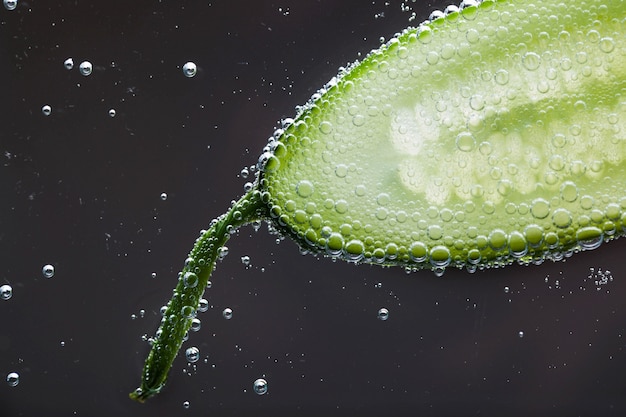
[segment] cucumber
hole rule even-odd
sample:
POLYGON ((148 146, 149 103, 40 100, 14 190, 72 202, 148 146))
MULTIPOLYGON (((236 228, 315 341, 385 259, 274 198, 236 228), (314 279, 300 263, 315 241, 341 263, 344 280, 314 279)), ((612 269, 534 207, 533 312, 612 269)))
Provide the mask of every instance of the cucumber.
POLYGON ((237 227, 262 218, 306 250, 351 262, 401 266, 409 270, 430 269, 440 276, 447 267, 465 268, 469 271, 517 262, 527 264, 562 258, 581 250, 593 249, 625 233, 626 216, 626 0, 485 0, 481 2, 464 0, 459 7, 448 7, 417 27, 407 29, 357 63, 342 70, 270 138, 259 159, 259 172, 254 187, 199 237, 187 260, 144 368, 141 387, 129 395, 141 402, 160 391, 192 320, 222 246, 237 227))

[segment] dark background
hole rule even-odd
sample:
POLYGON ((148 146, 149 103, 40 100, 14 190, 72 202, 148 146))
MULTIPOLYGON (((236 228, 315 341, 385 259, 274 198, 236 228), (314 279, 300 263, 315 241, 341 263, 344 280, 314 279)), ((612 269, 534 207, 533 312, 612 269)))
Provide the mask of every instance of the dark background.
POLYGON ((179 270, 198 233, 244 191, 240 169, 253 164, 279 119, 294 116, 295 109, 345 65, 409 24, 417 24, 448 1, 287 0, 280 2, 242 1, 20 1, 15 11, 0 10, 0 283, 13 286, 13 298, 0 302, 0 416, 246 416, 495 415, 625 415, 626 393, 624 241, 617 241, 564 262, 528 267, 515 266, 472 274, 450 270, 440 279, 427 271, 406 275, 401 269, 351 265, 302 255, 291 241, 276 242, 276 236, 246 226, 229 242, 230 254, 219 266, 207 295, 211 308, 200 316, 203 328, 183 345, 199 347, 202 359, 191 367, 182 354, 176 360, 165 391, 145 404, 133 403, 126 395, 139 384, 140 371, 149 348, 142 335, 153 335, 160 319, 158 308, 168 300, 179 270), (270 392, 260 397, 251 390, 255 378, 267 378, 270 392), (191 60, 200 68, 195 78, 185 78, 180 67, 191 60), (92 61, 94 72, 86 78, 77 69, 82 60, 92 61), (40 268, 50 262, 57 269, 53 279, 43 278, 40 268), (12 388, 3 381, 9 372, 19 372, 20 384, 12 388), (376 319, 381 306, 391 311, 387 322, 376 319), (598 270, 615 280, 597 286, 598 270), (233 308, 233 320, 221 318, 225 307, 233 308), (72 56, 75 68, 68 72, 62 63, 72 56), (51 116, 41 114, 43 104, 52 106, 51 116), (241 256, 250 256, 250 267, 241 262, 241 256))

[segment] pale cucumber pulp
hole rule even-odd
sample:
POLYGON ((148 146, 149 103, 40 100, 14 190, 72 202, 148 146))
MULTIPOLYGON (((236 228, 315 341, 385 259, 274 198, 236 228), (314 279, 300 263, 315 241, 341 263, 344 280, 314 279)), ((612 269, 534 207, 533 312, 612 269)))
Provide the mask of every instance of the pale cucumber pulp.
POLYGON ((259 158, 260 173, 254 187, 200 235, 186 262, 145 365, 141 385, 130 397, 142 401, 159 392, 191 323, 222 246, 237 227, 262 218, 309 251, 351 261, 403 266, 409 270, 427 268, 440 274, 449 266, 475 269, 517 262, 527 263, 560 258, 579 250, 590 249, 624 234, 626 219, 626 2, 617 0, 557 1, 503 0, 478 2, 465 0, 459 8, 450 6, 418 27, 407 29, 361 61, 348 67, 310 99, 284 127, 276 131, 259 158))

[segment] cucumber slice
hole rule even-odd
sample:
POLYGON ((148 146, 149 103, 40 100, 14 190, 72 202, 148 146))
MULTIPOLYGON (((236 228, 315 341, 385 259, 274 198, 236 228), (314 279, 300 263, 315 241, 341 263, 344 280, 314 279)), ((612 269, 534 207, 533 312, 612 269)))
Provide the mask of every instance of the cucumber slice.
POLYGON ((335 77, 272 136, 259 159, 260 173, 254 187, 200 235, 183 268, 144 368, 141 386, 129 396, 141 402, 160 391, 194 315, 221 249, 236 227, 262 218, 268 221, 307 250, 351 261, 403 266, 409 269, 430 268, 440 275, 448 265, 473 270, 516 262, 527 263, 560 258, 572 252, 594 248, 625 233, 626 213, 626 2, 621 0, 483 0, 463 0, 460 8, 450 7, 416 28, 409 28, 335 77))

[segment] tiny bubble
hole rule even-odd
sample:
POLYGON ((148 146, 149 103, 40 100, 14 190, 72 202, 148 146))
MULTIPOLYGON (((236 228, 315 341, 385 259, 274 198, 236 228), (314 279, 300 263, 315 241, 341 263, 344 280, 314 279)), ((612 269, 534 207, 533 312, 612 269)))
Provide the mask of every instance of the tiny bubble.
POLYGON ((108 114, 111 118, 115 117, 116 115, 116 110, 112 108, 113 109, 109 109, 108 114))
POLYGON ((188 62, 184 64, 182 68, 183 72, 186 77, 190 78, 195 76, 197 72, 197 68, 195 63, 191 62, 188 62))
POLYGON ((18 385, 19 383, 19 374, 15 372, 12 372, 7 375, 6 380, 9 386, 14 387, 18 385))
POLYGON ((52 111, 51 106, 47 105, 44 105, 41 110, 42 110, 42 112, 45 116, 49 116, 50 115, 52 111))
POLYGON ((385 308, 381 308, 378 312, 378 319, 384 321, 386 321, 389 317, 389 311, 385 308))
POLYGON ((5 300, 9 300, 12 296, 12 287, 9 285, 5 285, 7 284, 0 286, 0 299, 5 300))
POLYGON ((233 315, 233 313, 232 309, 228 308, 227 308, 223 310, 223 317, 228 320, 232 319, 233 315))
POLYGON ((253 388, 256 394, 261 395, 266 394, 268 390, 268 384, 266 380, 261 378, 260 378, 256 380, 255 379, 253 386, 253 388))
POLYGON ((67 58, 64 62, 64 67, 68 70, 69 70, 73 69, 74 65, 73 59, 71 58, 67 58))
POLYGON ((55 273, 55 269, 53 265, 47 264, 42 268, 42 272, 43 276, 47 278, 51 278, 53 277, 55 273))
POLYGON ((83 61, 79 66, 79 70, 82 75, 84 76, 88 76, 91 74, 93 69, 92 64, 88 61, 83 61))
POLYGON ((163 192, 162 194, 161 192, 160 199, 163 201, 167 200, 168 196, 167 193, 163 192))
POLYGON ((18 1, 16 0, 4 0, 3 2, 6 9, 10 11, 15 9, 17 6, 18 1))

